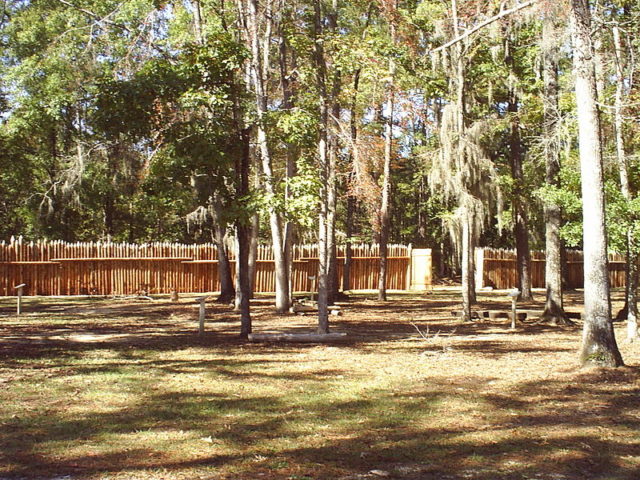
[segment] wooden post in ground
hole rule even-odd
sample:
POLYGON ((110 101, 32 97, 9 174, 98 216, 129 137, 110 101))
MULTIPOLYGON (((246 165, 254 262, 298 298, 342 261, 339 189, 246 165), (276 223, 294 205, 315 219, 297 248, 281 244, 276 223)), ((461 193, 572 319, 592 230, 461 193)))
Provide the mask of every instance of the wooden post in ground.
POLYGON ((520 292, 517 288, 512 290, 508 293, 509 297, 511 297, 512 305, 511 328, 511 329, 515 329, 516 324, 515 326, 517 311, 517 299, 520 294, 520 292))
POLYGON ((209 296, 201 296, 203 297, 198 297, 195 299, 198 304, 199 302, 199 335, 203 335, 204 333, 204 328, 205 312, 206 314, 205 307, 205 302, 208 297, 209 296))
POLYGON ((476 247, 475 252, 475 283, 476 289, 484 288, 484 248, 476 247))
POLYGON ((25 286, 26 288, 26 284, 23 283, 14 287, 17 291, 17 316, 21 315, 22 311, 22 299, 24 288, 25 286))
POLYGON ((174 288, 172 288, 170 292, 170 300, 172 303, 176 303, 179 302, 179 296, 178 291, 174 288))
POLYGON ((311 302, 315 301, 314 298, 315 298, 316 284, 316 276, 308 276, 308 278, 311 282, 311 294, 310 299, 311 297, 311 302))

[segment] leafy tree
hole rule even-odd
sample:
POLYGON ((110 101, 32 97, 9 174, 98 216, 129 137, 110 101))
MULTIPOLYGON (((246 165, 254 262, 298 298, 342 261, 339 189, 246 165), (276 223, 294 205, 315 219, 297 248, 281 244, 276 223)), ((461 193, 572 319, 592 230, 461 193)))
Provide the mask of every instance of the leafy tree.
POLYGON ((580 151, 583 211, 585 290, 585 314, 582 344, 580 358, 583 365, 592 364, 606 366, 616 366, 624 364, 616 343, 611 319, 607 257, 607 246, 604 207, 604 191, 602 167, 602 144, 599 136, 592 133, 601 131, 598 113, 595 69, 593 62, 594 53, 591 35, 591 14, 587 0, 571 0, 570 13, 574 54, 574 66, 580 151))

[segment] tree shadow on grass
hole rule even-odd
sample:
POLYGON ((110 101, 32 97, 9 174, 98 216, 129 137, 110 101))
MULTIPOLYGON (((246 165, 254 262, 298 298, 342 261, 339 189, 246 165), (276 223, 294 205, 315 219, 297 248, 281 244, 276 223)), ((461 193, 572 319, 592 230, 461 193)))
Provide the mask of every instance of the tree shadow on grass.
POLYGON ((356 399, 331 402, 274 394, 241 399, 220 395, 157 391, 143 397, 138 403, 114 412, 95 412, 74 419, 62 413, 31 419, 18 419, 1 429, 2 449, 14 465, 2 475, 31 477, 50 474, 86 477, 102 472, 121 473, 162 468, 168 478, 195 469, 217 468, 234 472, 232 479, 253 479, 263 472, 267 478, 291 478, 288 468, 294 466, 314 479, 376 478, 370 471, 381 471, 389 478, 414 480, 429 479, 521 480, 525 479, 608 480, 637 480, 639 468, 640 394, 638 369, 578 373, 575 385, 555 380, 522 383, 508 392, 487 392, 477 380, 464 377, 450 379, 464 390, 452 391, 451 384, 434 382, 400 394, 380 389, 365 392, 356 399), (76 455, 47 455, 45 445, 69 442, 91 443, 110 436, 116 438, 111 448, 119 451, 76 455), (152 434, 185 429, 189 439, 144 447, 132 443, 142 431, 152 434), (189 452, 194 440, 198 445, 200 435, 215 439, 210 451, 189 452), (459 415, 443 419, 449 409, 461 408, 459 415))
MULTIPOLYGON (((596 479, 637 480, 640 469, 640 438, 636 435, 640 428, 640 389, 638 385, 640 374, 636 368, 622 371, 580 374, 580 386, 573 387, 554 381, 526 383, 513 392, 494 394, 481 393, 474 382, 466 394, 470 404, 477 404, 476 411, 466 413, 485 415, 487 419, 471 425, 462 418, 458 425, 429 426, 429 421, 415 422, 410 409, 416 407, 415 394, 409 399, 399 400, 401 411, 397 417, 409 419, 406 423, 399 422, 390 428, 381 427, 379 419, 361 427, 367 434, 345 441, 312 448, 303 448, 289 454, 299 462, 304 461, 328 464, 355 474, 377 469, 388 473, 388 478, 419 479, 473 478, 477 480, 514 479, 564 479, 579 480, 596 479)), ((451 392, 439 390, 441 400, 449 397, 451 392)), ((424 391, 424 398, 433 398, 433 391, 424 391)))
MULTIPOLYGON (((245 344, 238 337, 238 321, 226 307, 214 306, 206 323, 206 333, 202 337, 196 334, 197 325, 193 305, 174 307, 165 304, 156 310, 137 312, 136 316, 118 317, 104 312, 98 315, 70 319, 66 323, 67 316, 48 316, 16 321, 0 327, 0 361, 8 365, 15 365, 17 361, 68 357, 76 359, 91 351, 111 350, 126 353, 132 350, 139 349, 161 352, 187 348, 236 349, 245 344)), ((475 337, 489 332, 493 336, 504 336, 504 342, 479 340, 464 344, 459 348, 484 354, 488 352, 498 355, 516 351, 525 352, 527 347, 519 346, 508 338, 514 334, 532 336, 542 333, 564 331, 557 327, 527 324, 519 325, 515 332, 509 329, 505 321, 456 322, 450 317, 451 303, 428 299, 408 310, 409 305, 389 306, 396 314, 378 312, 369 317, 362 314, 363 304, 353 303, 342 317, 331 317, 331 330, 349 334, 344 341, 336 344, 337 348, 360 349, 381 343, 403 342, 436 332, 441 337, 475 337), (415 317, 419 311, 429 312, 427 317, 415 317)), ((311 316, 302 317, 294 316, 279 317, 261 312, 254 321, 254 332, 269 331, 299 333, 316 331, 316 319, 311 316)), ((256 350, 286 352, 315 348, 311 345, 270 344, 272 345, 246 347, 256 350)), ((415 349, 424 349, 425 345, 416 344, 415 349)))
POLYGON ((199 437, 214 435, 218 441, 222 441, 241 451, 249 445, 276 434, 282 426, 276 415, 284 407, 273 397, 256 397, 248 399, 181 393, 158 393, 145 396, 137 405, 126 406, 115 412, 91 412, 71 418, 63 413, 30 418, 26 415, 5 424, 0 437, 0 449, 13 466, 6 473, 13 476, 68 475, 78 474, 84 476, 107 471, 113 472, 155 468, 169 468, 175 463, 184 468, 189 465, 215 465, 227 463, 241 456, 225 454, 179 460, 172 452, 177 441, 157 442, 153 437, 167 431, 190 431, 189 443, 199 445, 199 437), (48 445, 71 444, 87 452, 77 456, 60 453, 48 454, 48 445), (230 422, 224 416, 237 411, 253 415, 235 429, 225 429, 223 422, 230 422), (83 444, 96 445, 110 443, 110 449, 119 448, 119 453, 100 453, 83 449, 83 444))

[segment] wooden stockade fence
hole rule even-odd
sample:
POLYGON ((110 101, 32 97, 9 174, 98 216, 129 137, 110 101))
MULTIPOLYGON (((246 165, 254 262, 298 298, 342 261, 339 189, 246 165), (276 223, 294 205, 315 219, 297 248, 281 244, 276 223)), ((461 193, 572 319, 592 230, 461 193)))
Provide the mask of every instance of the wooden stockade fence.
MULTIPOLYGON (((499 289, 514 288, 517 284, 517 277, 516 254, 514 250, 479 248, 476 252, 476 284, 477 288, 488 286, 499 289)), ((564 264, 567 288, 582 288, 584 280, 583 261, 583 255, 581 251, 568 250, 565 255, 564 264)), ((614 254, 609 254, 609 274, 611 287, 623 287, 625 283, 625 260, 624 255, 614 254)), ((536 251, 531 253, 531 279, 533 288, 545 288, 545 252, 536 251)))
MULTIPOLYGON (((23 242, 20 238, 0 243, 0 295, 15 295, 14 286, 26 283, 25 295, 124 295, 140 293, 157 294, 169 293, 174 289, 180 293, 211 292, 220 291, 217 270, 218 259, 217 250, 214 244, 188 245, 169 243, 132 244, 103 242, 69 243, 58 241, 23 242)), ((354 245, 351 269, 351 289, 374 289, 378 287, 379 250, 378 245, 354 245)), ((318 263, 317 246, 295 245, 293 249, 293 291, 310 291, 312 285, 309 277, 317 275, 318 263)), ((387 289, 409 289, 411 247, 402 245, 389 245, 387 289)), ((274 262, 270 245, 260 245, 257 252, 255 292, 273 292, 275 288, 274 262)), ((338 280, 342 286, 344 247, 338 247, 338 280)), ((234 254, 231 250, 232 271, 235 271, 234 254)))

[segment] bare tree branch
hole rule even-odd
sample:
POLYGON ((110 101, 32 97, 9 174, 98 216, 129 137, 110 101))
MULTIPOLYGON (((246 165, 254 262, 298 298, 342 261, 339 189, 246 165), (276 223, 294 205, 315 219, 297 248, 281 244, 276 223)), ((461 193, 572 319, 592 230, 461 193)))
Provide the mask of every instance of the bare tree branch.
POLYGON ((130 32, 130 29, 126 26, 113 21, 108 19, 107 16, 101 17, 95 13, 91 11, 76 5, 66 0, 57 0, 62 4, 77 10, 81 12, 90 17, 98 22, 103 22, 119 28, 127 32, 130 32))
MULTIPOLYGON (((66 6, 74 9, 86 15, 93 20, 94 20, 95 24, 107 24, 119 29, 128 34, 133 34, 134 32, 126 25, 109 19, 108 17, 112 16, 120 7, 119 5, 114 11, 104 16, 101 16, 89 10, 74 4, 66 0, 56 0, 60 3, 66 6)), ((152 41, 148 41, 148 45, 158 53, 165 59, 171 60, 170 56, 163 47, 152 41)), ((142 32, 138 32, 136 40, 141 37, 142 32)), ((144 21, 148 21, 149 17, 148 18, 144 21)))
POLYGON ((535 4, 538 0, 530 0, 506 10, 502 10, 497 14, 487 19, 453 39, 443 45, 432 50, 430 53, 436 53, 442 50, 446 49, 470 36, 474 33, 489 25, 494 22, 535 4))

